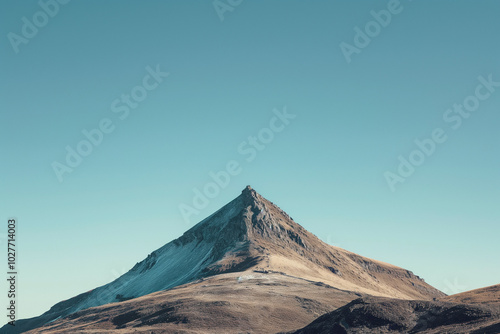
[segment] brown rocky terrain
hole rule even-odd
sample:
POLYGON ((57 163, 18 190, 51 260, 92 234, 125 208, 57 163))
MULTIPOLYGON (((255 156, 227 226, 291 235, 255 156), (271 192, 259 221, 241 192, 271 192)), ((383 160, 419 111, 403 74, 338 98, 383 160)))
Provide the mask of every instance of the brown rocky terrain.
POLYGON ((131 300, 101 306, 80 311, 28 333, 201 333, 275 333, 279 331, 296 329, 324 314, 343 305, 360 296, 360 294, 337 289, 325 284, 274 273, 245 272, 224 274, 204 279, 165 291, 158 292, 131 300))
POLYGON ((290 332, 294 334, 329 333, 391 333, 453 333, 496 334, 500 333, 500 285, 495 285, 444 297, 438 300, 428 301, 407 301, 392 299, 369 297, 360 298, 332 312, 322 316, 301 330, 290 332))
POLYGON ((338 309, 320 317, 307 326, 299 330, 288 332, 292 334, 346 334, 357 333, 361 334, 376 333, 382 334, 389 333, 415 333, 436 334, 440 333, 467 334, 500 334, 500 309, 498 305, 484 304, 465 304, 436 301, 401 300, 369 296, 357 299, 338 309))

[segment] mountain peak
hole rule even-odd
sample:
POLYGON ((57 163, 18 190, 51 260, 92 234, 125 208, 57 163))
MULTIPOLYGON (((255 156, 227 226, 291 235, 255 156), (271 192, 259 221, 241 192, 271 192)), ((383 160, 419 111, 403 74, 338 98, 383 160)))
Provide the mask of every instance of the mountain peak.
POLYGON ((256 191, 249 185, 247 185, 242 191, 242 193, 251 192, 253 191, 254 192, 256 191))
POLYGON ((242 206, 241 210, 242 209, 249 206, 255 207, 256 206, 260 206, 258 203, 263 201, 263 197, 259 194, 249 185, 242 190, 240 197, 243 200, 240 202, 242 206))
POLYGON ((241 191, 242 196, 246 197, 250 197, 257 198, 258 193, 249 185, 248 185, 241 191))

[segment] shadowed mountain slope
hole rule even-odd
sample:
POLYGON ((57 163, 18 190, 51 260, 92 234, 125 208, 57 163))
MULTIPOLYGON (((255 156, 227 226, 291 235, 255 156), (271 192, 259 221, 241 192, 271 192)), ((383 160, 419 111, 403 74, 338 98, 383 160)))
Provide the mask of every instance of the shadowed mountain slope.
POLYGON ((472 333, 497 334, 500 327, 500 308, 496 305, 482 304, 473 305, 467 304, 449 303, 438 301, 415 301, 393 299, 372 296, 354 300, 348 304, 332 312, 323 315, 301 330, 290 332, 290 334, 340 334, 403 333, 407 334, 418 333, 434 334, 441 333, 468 334, 472 333))

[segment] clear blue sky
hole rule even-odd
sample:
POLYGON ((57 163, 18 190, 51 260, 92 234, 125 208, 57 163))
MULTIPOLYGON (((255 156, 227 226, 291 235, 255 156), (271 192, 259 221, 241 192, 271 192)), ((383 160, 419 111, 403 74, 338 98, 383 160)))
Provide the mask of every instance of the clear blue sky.
MULTIPOLYGON (((499 283, 500 169, 500 88, 490 94, 456 131, 443 117, 447 109, 475 94, 479 76, 500 81, 500 48, 498 41, 500 4, 496 1, 401 1, 398 13, 376 35, 347 62, 339 44, 354 45, 355 27, 363 28, 374 19, 370 12, 387 9, 388 1, 244 1, 219 17, 211 1, 75 1, 60 6, 59 11, 14 51, 11 32, 22 37, 23 17, 44 24, 39 2, 6 0, 0 3, 0 141, 0 204, 2 224, 0 233, 4 233, 7 218, 14 215, 19 221, 19 317, 37 316, 57 302, 113 280, 157 248, 181 235, 184 231, 234 198, 248 183, 323 240, 366 256, 408 268, 436 287, 450 293, 499 283), (448 137, 393 193, 383 174, 397 171, 400 155, 407 157, 416 149, 415 138, 429 138, 435 128, 442 128, 448 137), (179 209, 180 204, 192 205, 193 188, 202 189, 210 180, 209 172, 223 170, 231 159, 240 163, 241 172, 187 223, 179 209), (81 131, 95 129, 103 119, 110 119, 114 128, 60 183, 52 166, 54 161, 66 165, 66 145, 75 148, 85 137, 81 131), (249 163, 237 147, 261 132, 285 105, 289 114, 297 115, 249 163), (144 77, 157 66, 169 75, 132 110, 120 101, 122 94, 141 93, 144 77)), ((5 254, 0 254, 5 269, 5 254)))

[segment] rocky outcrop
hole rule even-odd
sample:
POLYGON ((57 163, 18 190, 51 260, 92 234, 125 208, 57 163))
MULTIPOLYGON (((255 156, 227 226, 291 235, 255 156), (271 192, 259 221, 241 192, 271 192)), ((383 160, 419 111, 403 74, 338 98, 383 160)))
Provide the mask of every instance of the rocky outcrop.
POLYGON ((290 333, 297 334, 332 334, 405 333, 452 333, 456 334, 475 333, 499 333, 497 332, 489 332, 487 328, 497 328, 500 320, 500 313, 498 309, 489 305, 472 305, 431 301, 412 301, 370 297, 357 299, 338 309, 322 316, 304 328, 290 333))

